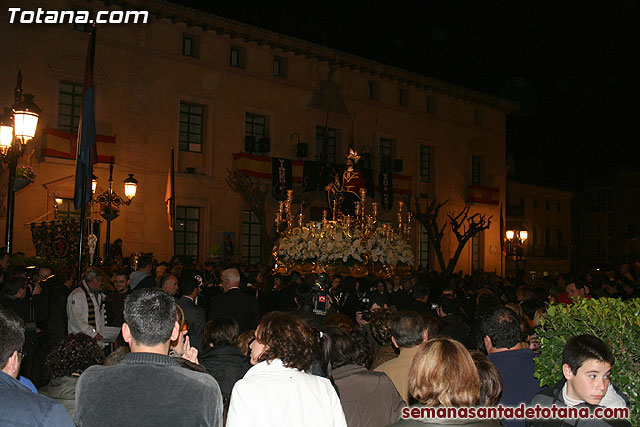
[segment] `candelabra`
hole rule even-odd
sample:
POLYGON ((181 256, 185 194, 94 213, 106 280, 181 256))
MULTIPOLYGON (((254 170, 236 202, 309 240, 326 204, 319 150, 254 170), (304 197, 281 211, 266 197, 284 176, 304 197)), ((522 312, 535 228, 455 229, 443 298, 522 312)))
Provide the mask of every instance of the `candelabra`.
MULTIPOLYGON (((275 215, 275 223, 277 232, 282 236, 287 236, 300 230, 308 230, 315 233, 327 228, 334 228, 337 223, 346 229, 347 235, 352 236, 358 230, 364 240, 369 239, 379 228, 379 203, 371 202, 371 211, 367 215, 367 189, 360 189, 360 201, 355 203, 355 216, 343 215, 338 212, 335 200, 334 203, 332 220, 328 220, 328 211, 324 209, 321 224, 317 224, 313 222, 304 223, 303 204, 301 204, 299 213, 296 217, 292 212, 293 190, 287 190, 287 198, 279 203, 279 208, 275 215)), ((391 241, 400 238, 408 240, 412 232, 412 218, 411 213, 406 211, 405 203, 400 200, 395 227, 383 224, 382 228, 387 239, 391 241)))

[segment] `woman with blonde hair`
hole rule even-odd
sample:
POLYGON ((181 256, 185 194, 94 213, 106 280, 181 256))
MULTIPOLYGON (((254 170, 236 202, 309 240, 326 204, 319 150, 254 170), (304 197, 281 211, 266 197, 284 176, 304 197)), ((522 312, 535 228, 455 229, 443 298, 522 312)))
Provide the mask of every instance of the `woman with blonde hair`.
MULTIPOLYGON (((404 410, 402 419, 392 426, 451 426, 453 420, 457 426, 494 427, 500 426, 499 422, 495 420, 437 418, 427 417, 408 419, 403 418, 411 413, 413 408, 472 407, 478 405, 480 398, 480 378, 472 357, 463 345, 457 341, 445 338, 436 338, 423 343, 414 358, 409 373, 409 391, 421 404, 404 410)), ((413 411, 423 414, 428 413, 424 411, 413 411)))

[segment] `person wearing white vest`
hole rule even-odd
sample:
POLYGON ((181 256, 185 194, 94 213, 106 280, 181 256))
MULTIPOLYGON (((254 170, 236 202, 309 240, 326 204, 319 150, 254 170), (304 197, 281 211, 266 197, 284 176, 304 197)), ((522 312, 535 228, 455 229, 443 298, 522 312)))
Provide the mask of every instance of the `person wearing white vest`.
POLYGON ((72 291, 67 300, 68 333, 82 333, 88 335, 97 340, 103 339, 102 331, 105 325, 105 295, 100 292, 103 286, 104 274, 98 268, 90 267, 85 273, 81 285, 73 291, 72 291))

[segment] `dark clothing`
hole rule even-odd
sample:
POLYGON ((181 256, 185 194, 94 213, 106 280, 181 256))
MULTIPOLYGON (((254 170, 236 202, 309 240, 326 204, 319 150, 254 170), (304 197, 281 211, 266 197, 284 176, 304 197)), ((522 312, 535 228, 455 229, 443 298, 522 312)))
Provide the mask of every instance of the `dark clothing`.
POLYGON ((153 288, 157 287, 157 284, 153 276, 149 275, 145 277, 136 285, 135 290, 138 290, 146 288, 153 288))
POLYGON ((46 333, 47 342, 52 343, 56 343, 67 335, 68 321, 66 309, 68 297, 72 290, 63 284, 56 283, 54 284, 48 284, 43 287, 42 295, 46 298, 48 305, 48 317, 44 322, 44 329, 46 333))
POLYGON ((123 314, 124 308, 124 304, 126 297, 132 292, 129 288, 125 293, 114 292, 110 293, 106 298, 106 303, 105 301, 106 309, 106 324, 109 326, 121 327, 124 322, 124 318, 123 314))
MULTIPOLYGON (((526 427, 568 427, 572 426, 587 427, 604 427, 608 426, 615 427, 631 427, 630 421, 624 419, 551 419, 543 420, 526 420, 526 427)), ((563 397, 562 390, 566 381, 564 380, 557 384, 552 388, 545 388, 535 395, 529 406, 539 405, 545 407, 550 407, 554 405, 557 407, 566 407, 563 397)), ((588 404, 584 402, 576 406, 576 408, 587 407, 593 410, 598 406, 588 404)), ((617 390, 615 390, 624 401, 628 409, 629 405, 628 398, 617 390)))
POLYGON ((29 378, 32 376, 32 366, 40 347, 46 340, 45 334, 37 331, 37 323, 44 322, 47 318, 47 298, 41 294, 37 294, 30 298, 15 298, 11 296, 5 295, 0 298, 0 306, 14 310, 17 315, 22 319, 25 325, 25 341, 23 348, 27 354, 23 360, 22 359, 20 374, 29 378))
POLYGON ((63 405, 45 396, 38 395, 15 379, 4 372, 0 372, 0 425, 5 426, 27 426, 31 427, 35 426, 50 427, 66 426, 73 427, 74 423, 63 405))
POLYGON ((208 347, 199 356, 200 364, 206 368, 206 372, 215 378, 219 385, 223 397, 229 398, 232 390, 237 380, 241 379, 250 368, 251 366, 248 360, 241 352, 239 348, 233 345, 208 347))
POLYGON ((332 374, 339 391, 339 396, 346 420, 349 427, 365 426, 370 427, 378 426, 383 427, 398 420, 405 403, 392 382, 386 374, 378 372, 371 372, 361 366, 351 364, 334 369, 332 374))
POLYGON ((182 308, 188 327, 188 333, 190 340, 192 346, 197 349, 199 353, 203 350, 203 338, 204 328, 206 321, 205 313, 203 309, 195 304, 195 303, 190 297, 183 296, 175 302, 182 308))
POLYGON ((414 300, 412 294, 408 292, 403 289, 397 289, 390 294, 389 301, 389 305, 394 305, 399 311, 403 310, 410 309, 411 306, 414 300))
POLYGON ((313 311, 313 307, 309 305, 303 305, 298 311, 290 312, 295 316, 306 323, 314 329, 319 330, 322 328, 322 324, 326 316, 315 314, 313 311))
POLYGON ((468 346, 470 331, 470 327, 456 315, 448 315, 440 318, 439 317, 440 325, 439 335, 457 340, 464 345, 468 346))
POLYGON ((255 293, 250 295, 237 288, 232 288, 223 294, 215 296, 212 301, 209 313, 209 319, 216 317, 231 317, 238 323, 241 333, 245 331, 255 329, 259 323, 260 317, 259 309, 255 297, 255 293))
MULTIPOLYGON (((540 391, 540 386, 538 381, 534 376, 534 361, 535 353, 526 347, 525 349, 497 352, 488 355, 489 360, 495 365, 502 375, 503 383, 503 389, 501 398, 499 403, 505 406, 515 407, 523 403, 527 404, 535 394, 540 391)), ((508 427, 524 427, 525 423, 524 420, 503 420, 504 425, 508 427)))
POLYGON ((182 426, 222 426, 222 402, 220 390, 214 379, 209 375, 180 367, 174 359, 169 356, 151 353, 128 353, 121 363, 111 366, 93 366, 84 371, 78 381, 76 392, 76 410, 74 418, 78 426, 182 426))

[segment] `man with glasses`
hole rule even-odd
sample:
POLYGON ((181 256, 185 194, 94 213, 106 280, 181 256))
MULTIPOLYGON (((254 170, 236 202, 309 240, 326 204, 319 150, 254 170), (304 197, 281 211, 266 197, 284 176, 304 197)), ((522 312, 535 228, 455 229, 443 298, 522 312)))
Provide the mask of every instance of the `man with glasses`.
POLYGON ((2 367, 0 378, 0 425, 23 425, 75 426, 67 411, 63 405, 47 397, 36 394, 17 380, 23 356, 22 349, 25 339, 23 322, 12 310, 0 309, 0 363, 2 367))

